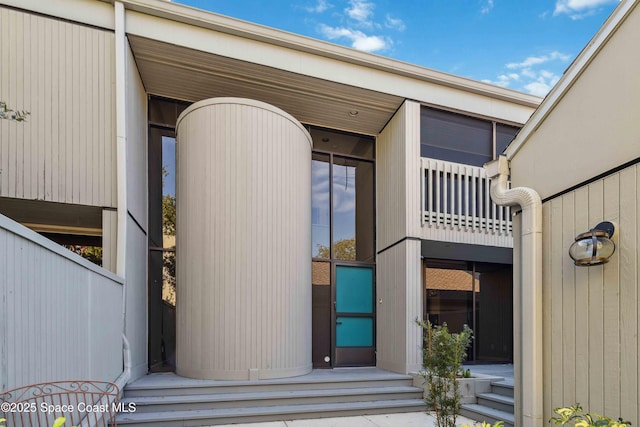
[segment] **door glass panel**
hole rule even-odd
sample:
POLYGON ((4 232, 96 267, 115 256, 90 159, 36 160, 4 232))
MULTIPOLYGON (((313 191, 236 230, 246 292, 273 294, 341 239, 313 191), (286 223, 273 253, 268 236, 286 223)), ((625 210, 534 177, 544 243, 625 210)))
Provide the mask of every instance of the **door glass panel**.
POLYGON ((436 325, 447 324, 449 331, 457 333, 462 331, 465 324, 473 328, 473 288, 474 284, 472 272, 464 270, 435 268, 426 268, 426 274, 427 312, 429 321, 436 325))
POLYGON ((373 269, 366 267, 336 266, 336 311, 339 313, 373 313, 373 269))
POLYGON ((373 318, 369 317, 343 317, 337 317, 336 326, 336 346, 341 347, 369 347, 373 345, 373 318))
POLYGON ((330 184, 330 172, 329 155, 320 154, 314 153, 312 160, 312 257, 326 259, 330 259, 330 184))

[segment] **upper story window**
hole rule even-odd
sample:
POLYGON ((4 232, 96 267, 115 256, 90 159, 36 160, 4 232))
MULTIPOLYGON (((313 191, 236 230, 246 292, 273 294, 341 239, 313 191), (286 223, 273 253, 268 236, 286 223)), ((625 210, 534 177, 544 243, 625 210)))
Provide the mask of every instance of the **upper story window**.
POLYGON ((500 123, 496 123, 491 121, 426 107, 421 107, 421 130, 420 134, 421 156, 436 159, 476 166, 482 166, 493 159, 495 155, 500 155, 517 132, 518 128, 500 123))

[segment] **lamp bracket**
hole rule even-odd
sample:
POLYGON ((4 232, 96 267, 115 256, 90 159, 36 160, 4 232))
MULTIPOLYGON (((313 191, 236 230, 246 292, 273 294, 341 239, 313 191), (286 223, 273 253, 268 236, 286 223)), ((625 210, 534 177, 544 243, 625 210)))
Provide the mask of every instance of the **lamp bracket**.
POLYGON ((593 230, 602 231, 606 233, 610 239, 614 234, 615 230, 615 226, 614 223, 607 221, 603 221, 605 222, 601 222, 594 227, 593 230))

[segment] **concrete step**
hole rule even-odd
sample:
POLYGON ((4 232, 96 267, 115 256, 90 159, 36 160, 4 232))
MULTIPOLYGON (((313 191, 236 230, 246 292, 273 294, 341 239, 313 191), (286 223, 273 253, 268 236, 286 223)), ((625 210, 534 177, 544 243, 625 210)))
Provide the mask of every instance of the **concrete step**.
POLYGON ((237 393, 221 393, 202 395, 166 395, 135 397, 126 396, 122 401, 124 405, 135 402, 136 408, 136 413, 179 411, 192 411, 199 410, 275 406, 284 406, 306 404, 379 401, 422 399, 422 389, 410 386, 386 386, 377 388, 370 387, 362 388, 320 389, 267 391, 257 391, 237 393))
POLYGON ((161 379, 151 382, 139 381, 126 386, 124 392, 126 397, 177 396, 190 395, 227 394, 237 393, 269 391, 290 391, 316 389, 367 388, 400 387, 412 386, 413 381, 411 376, 398 374, 387 375, 383 378, 359 378, 355 380, 347 376, 340 378, 334 375, 325 379, 319 379, 307 380, 303 377, 288 379, 287 381, 279 380, 237 381, 191 380, 185 380, 173 375, 162 376, 156 374, 155 378, 161 379))
POLYGON ((514 401, 513 397, 503 395, 494 393, 481 393, 476 396, 478 405, 482 405, 484 406, 513 414, 514 412, 514 401))
POLYGON ((514 386, 512 382, 500 381, 493 381, 491 384, 491 392, 497 394, 514 398, 514 386))
POLYGON ((510 412, 507 412, 477 404, 463 404, 460 411, 460 415, 482 422, 484 421, 492 424, 498 421, 504 421, 505 427, 514 427, 514 414, 510 412))
POLYGON ((422 399, 409 399, 407 400, 389 400, 366 402, 354 402, 309 404, 278 406, 254 407, 160 412, 147 413, 139 412, 118 415, 117 420, 118 425, 134 427, 162 426, 166 427, 189 426, 204 426, 234 423, 242 423, 291 420, 296 419, 307 419, 333 417, 425 411, 425 405, 422 399))

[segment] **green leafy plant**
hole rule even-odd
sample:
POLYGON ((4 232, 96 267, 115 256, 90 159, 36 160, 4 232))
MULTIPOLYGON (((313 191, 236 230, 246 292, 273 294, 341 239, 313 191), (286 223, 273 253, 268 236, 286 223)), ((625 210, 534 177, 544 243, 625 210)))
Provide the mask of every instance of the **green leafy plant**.
POLYGON ((558 425, 572 425, 575 427, 627 427, 631 425, 631 422, 619 418, 616 420, 596 414, 585 413, 579 403, 574 406, 564 407, 554 409, 554 412, 557 416, 550 418, 549 422, 558 425))
POLYGON ((456 420, 460 407, 461 398, 456 379, 461 369, 462 362, 464 361, 473 336, 471 329, 466 324, 461 333, 450 333, 445 322, 442 326, 416 320, 423 330, 424 339, 423 352, 423 370, 420 374, 425 378, 426 390, 425 402, 435 412, 437 427, 455 427, 456 420))

